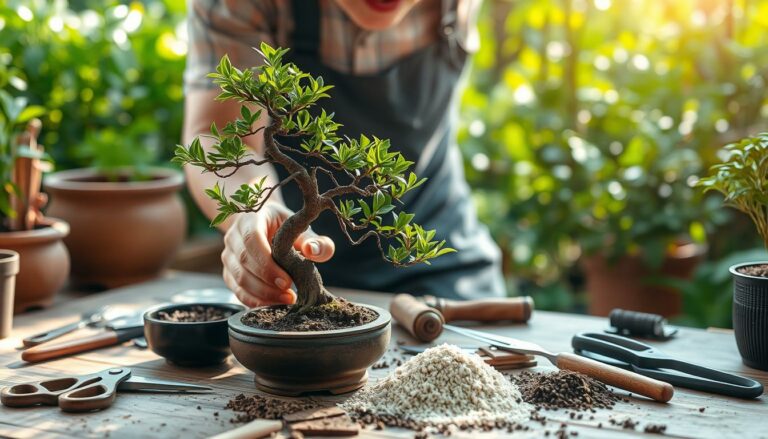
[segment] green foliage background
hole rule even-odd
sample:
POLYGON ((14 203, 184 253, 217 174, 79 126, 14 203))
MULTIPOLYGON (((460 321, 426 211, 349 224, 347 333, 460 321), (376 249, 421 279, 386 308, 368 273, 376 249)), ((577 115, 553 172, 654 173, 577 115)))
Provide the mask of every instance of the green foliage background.
MULTIPOLYGON (((733 253, 760 245, 747 219, 725 210, 717 196, 705 197, 692 185, 717 158, 719 146, 763 129, 768 109, 765 84, 768 79, 768 0, 515 0, 486 0, 480 19, 482 44, 461 100, 460 142, 481 214, 503 249, 511 290, 535 291, 539 308, 572 309, 578 306, 583 283, 577 261, 584 254, 602 250, 615 258, 628 253, 642 253, 651 265, 658 265, 665 250, 677 239, 691 239, 708 245, 710 260, 686 287, 687 323, 730 325, 728 276, 712 275, 718 261, 737 261, 757 255, 733 253)), ((182 76, 186 49, 184 0, 7 0, 0 4, 0 81, 13 94, 47 108, 42 140, 60 168, 89 165, 107 168, 128 165, 166 164, 180 135, 183 112, 182 76)), ((206 220, 193 215, 193 230, 207 230, 206 220)))

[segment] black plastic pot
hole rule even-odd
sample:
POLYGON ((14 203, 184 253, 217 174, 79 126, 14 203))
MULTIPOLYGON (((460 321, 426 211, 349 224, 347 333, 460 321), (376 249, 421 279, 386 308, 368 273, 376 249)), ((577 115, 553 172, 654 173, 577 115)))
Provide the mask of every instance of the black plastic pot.
POLYGON ((737 270, 743 267, 757 265, 768 264, 768 262, 752 262, 733 265, 729 270, 733 277, 734 284, 733 297, 733 323, 736 342, 744 364, 750 367, 762 370, 768 370, 768 278, 746 275, 737 270))
POLYGON ((159 319, 159 312, 164 311, 170 313, 176 310, 182 310, 195 305, 209 306, 236 313, 246 309, 243 305, 227 303, 192 303, 186 304, 161 305, 147 310, 144 315, 145 336, 151 351, 163 357, 169 362, 182 367, 202 367, 216 365, 224 362, 230 354, 228 331, 228 318, 213 321, 199 322, 178 322, 159 319))
POLYGON ((11 250, 0 250, 0 339, 8 337, 11 333, 14 310, 15 277, 19 270, 19 254, 11 250))

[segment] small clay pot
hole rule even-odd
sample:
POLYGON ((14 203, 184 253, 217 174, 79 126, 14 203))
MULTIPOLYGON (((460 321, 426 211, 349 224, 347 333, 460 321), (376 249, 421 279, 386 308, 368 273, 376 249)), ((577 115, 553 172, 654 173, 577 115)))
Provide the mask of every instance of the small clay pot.
POLYGON ((145 338, 151 350, 173 364, 184 367, 200 367, 216 365, 224 362, 230 354, 228 332, 228 319, 202 322, 178 322, 161 320, 158 315, 161 310, 170 313, 176 310, 181 310, 189 308, 194 305, 199 305, 218 308, 235 313, 245 310, 243 305, 227 303, 196 303, 186 304, 161 305, 147 310, 144 315, 145 338))
POLYGON ((13 250, 19 254, 19 271, 16 277, 14 308, 14 312, 18 313, 31 309, 47 307, 53 302, 53 298, 65 283, 69 274, 70 266, 69 254, 62 240, 69 234, 69 225, 64 221, 47 216, 34 230, 25 231, 5 232, 0 233, 0 248, 13 250))
POLYGON ((171 260, 185 237, 186 229, 186 216, 184 207, 177 193, 183 185, 183 176, 173 169, 154 168, 149 171, 150 179, 141 181, 129 181, 127 171, 116 181, 111 181, 93 169, 79 169, 63 171, 48 175, 44 181, 45 190, 51 195, 48 214, 65 219, 71 225, 71 234, 65 241, 72 257, 72 279, 75 284, 112 288, 138 282, 156 277, 171 260))
POLYGON ((762 370, 768 370, 768 278, 748 275, 738 271, 739 268, 755 265, 768 264, 768 262, 751 262, 731 266, 729 270, 733 278, 733 307, 732 312, 734 332, 736 343, 744 364, 750 367, 762 370))
POLYGON ((0 250, 0 340, 10 335, 12 328, 14 301, 15 277, 19 270, 19 253, 9 250, 0 250))
POLYGON ((391 337, 391 315, 383 309, 365 304, 358 304, 376 312, 378 316, 374 321, 360 326, 335 330, 300 332, 280 332, 247 326, 240 321, 247 310, 229 317, 229 329, 230 347, 236 359, 244 366, 255 373, 256 386, 263 391, 280 395, 295 396, 305 393, 325 391, 335 394, 350 392, 363 386, 367 380, 367 369, 385 353, 391 337))

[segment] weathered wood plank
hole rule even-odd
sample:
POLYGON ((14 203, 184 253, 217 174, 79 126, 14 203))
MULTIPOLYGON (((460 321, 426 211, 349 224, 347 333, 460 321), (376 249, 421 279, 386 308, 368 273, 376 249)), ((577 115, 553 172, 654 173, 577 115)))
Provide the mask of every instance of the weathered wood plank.
MULTIPOLYGON (((217 389, 213 395, 173 395, 120 393, 114 406, 105 411, 86 414, 66 414, 53 407, 21 409, 0 408, 0 436, 25 438, 36 437, 207 437, 231 428, 232 413, 224 409, 226 402, 239 393, 256 393, 252 374, 231 358, 227 364, 214 368, 186 369, 170 365, 149 351, 143 351, 128 345, 120 346, 26 367, 8 368, 18 362, 20 340, 25 336, 71 321, 84 311, 107 304, 120 305, 139 309, 167 300, 174 294, 188 288, 220 287, 222 283, 216 276, 174 273, 157 281, 64 302, 52 309, 20 316, 15 321, 13 337, 0 341, 0 386, 59 375, 91 373, 114 365, 131 367, 136 375, 206 384, 217 389)), ((661 404, 633 396, 630 403, 619 403, 614 410, 599 410, 591 420, 588 413, 582 420, 572 420, 564 410, 548 412, 547 430, 554 431, 563 423, 582 437, 631 437, 639 435, 647 423, 667 424, 666 435, 674 437, 739 438, 768 437, 768 406, 765 396, 752 402, 681 389, 677 389, 671 404, 661 404), (638 429, 630 431, 608 424, 611 418, 620 420, 628 416, 639 422, 638 429)), ((664 351, 689 361, 752 377, 768 385, 768 374, 742 366, 731 333, 706 331, 684 328, 675 340, 656 344, 664 351)), ((601 331, 606 323, 605 319, 536 311, 528 325, 490 325, 483 329, 537 342, 552 351, 570 351, 570 337, 579 331, 601 331)), ((336 290, 344 297, 384 307, 388 305, 389 295, 336 290)), ((413 437, 413 432, 394 429, 382 431, 365 431, 361 437, 392 438, 413 437)), ((530 423, 532 431, 515 433, 516 438, 541 437, 545 428, 537 423, 530 423)), ((445 334, 438 341, 462 344, 476 344, 453 334, 445 334)), ((399 339, 416 342, 395 326, 391 350, 399 339)), ((317 402, 338 402, 346 397, 313 396, 317 402)), ((371 370, 371 381, 387 375, 387 369, 371 370)), ((554 369, 540 357, 538 371, 554 369)), ((459 433, 453 437, 478 437, 477 433, 459 433)), ((482 437, 503 437, 506 433, 494 433, 482 437)), ((387 356, 400 355, 390 351, 387 356)))

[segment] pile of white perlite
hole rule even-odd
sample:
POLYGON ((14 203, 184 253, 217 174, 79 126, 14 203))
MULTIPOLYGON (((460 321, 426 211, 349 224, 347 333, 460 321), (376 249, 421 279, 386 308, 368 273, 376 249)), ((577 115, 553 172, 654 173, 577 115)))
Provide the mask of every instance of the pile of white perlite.
POLYGON ((363 390, 342 404, 343 409, 357 413, 368 413, 380 416, 391 416, 429 424, 467 424, 474 425, 491 422, 517 423, 528 419, 531 407, 523 401, 517 386, 477 356, 465 353, 456 346, 444 344, 427 350, 409 360, 381 381, 363 390))

